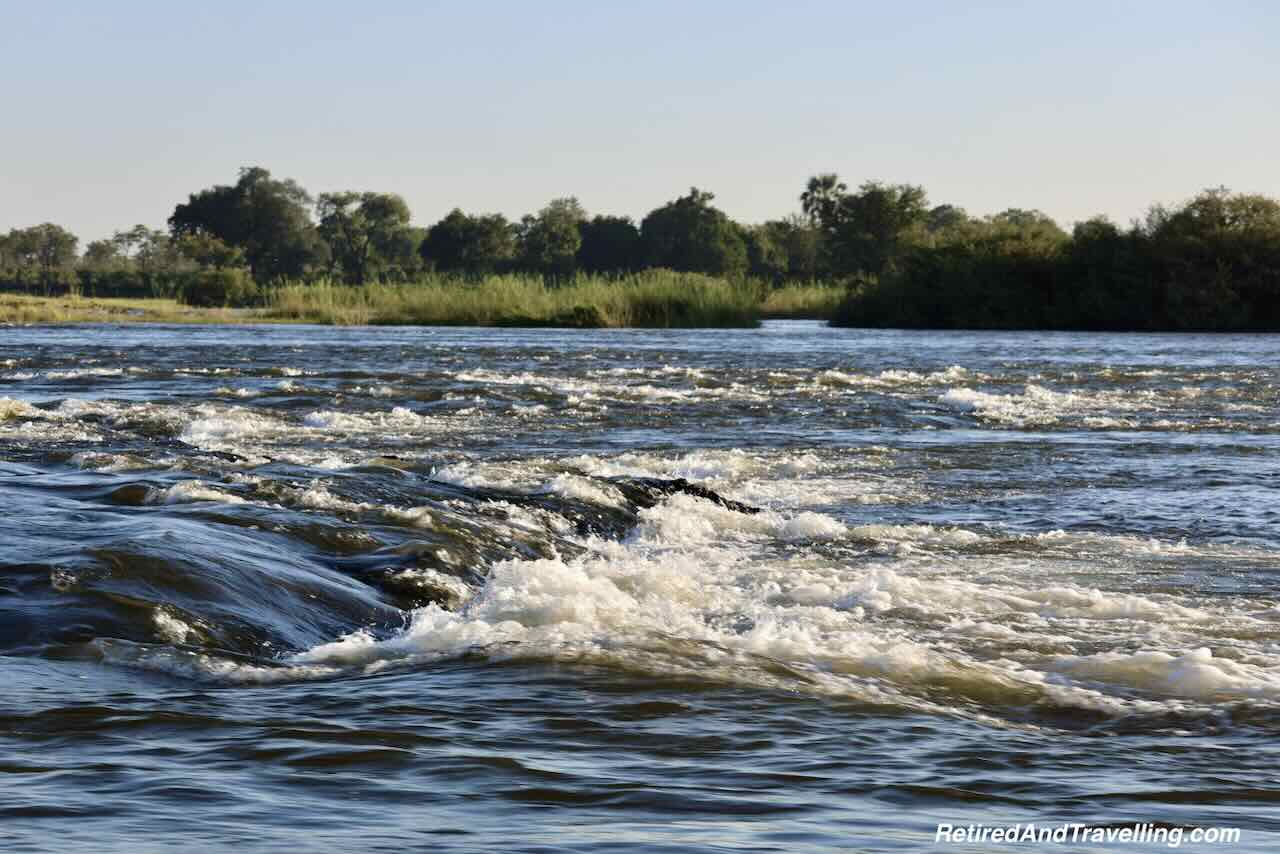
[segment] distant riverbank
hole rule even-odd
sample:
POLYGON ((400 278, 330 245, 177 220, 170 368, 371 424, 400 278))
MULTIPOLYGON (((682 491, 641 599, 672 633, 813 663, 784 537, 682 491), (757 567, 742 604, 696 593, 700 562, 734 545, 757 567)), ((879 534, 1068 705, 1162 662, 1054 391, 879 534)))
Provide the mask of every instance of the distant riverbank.
POLYGON ((293 284, 265 291, 258 306, 240 308, 198 307, 172 299, 0 294, 0 323, 201 323, 296 322, 335 325, 537 326, 593 328, 751 327, 763 319, 829 319, 845 296, 844 289, 817 285, 770 288, 758 283, 738 282, 703 275, 654 271, 623 278, 579 277, 555 287, 534 276, 492 276, 470 283, 438 278, 419 283, 354 286, 329 284, 293 284))

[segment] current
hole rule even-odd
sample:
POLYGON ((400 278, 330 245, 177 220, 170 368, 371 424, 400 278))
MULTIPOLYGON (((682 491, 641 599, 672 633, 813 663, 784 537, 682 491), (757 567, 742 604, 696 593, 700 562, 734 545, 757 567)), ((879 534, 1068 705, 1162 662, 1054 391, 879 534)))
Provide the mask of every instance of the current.
MULTIPOLYGON (((1237 850, 1280 851, 1280 336, 862 331, 779 320, 753 330, 573 330, 180 326, 9 327, 0 330, 0 842, 11 852, 306 851, 886 851, 931 848, 939 823, 1240 828, 1237 850)), ((947 850, 987 851, 992 843, 956 842, 947 850)))

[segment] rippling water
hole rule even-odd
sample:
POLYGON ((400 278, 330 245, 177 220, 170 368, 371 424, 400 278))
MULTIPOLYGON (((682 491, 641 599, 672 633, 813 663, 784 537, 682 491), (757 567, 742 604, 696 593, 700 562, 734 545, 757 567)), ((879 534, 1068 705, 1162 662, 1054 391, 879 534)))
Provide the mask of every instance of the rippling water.
POLYGON ((0 807, 0 840, 12 851, 142 851, 239 844, 250 850, 749 850, 912 849, 933 843, 937 822, 1241 827, 1244 849, 1280 847, 1280 507, 1280 337, 869 332, 778 321, 749 332, 117 327, 0 329, 0 807))

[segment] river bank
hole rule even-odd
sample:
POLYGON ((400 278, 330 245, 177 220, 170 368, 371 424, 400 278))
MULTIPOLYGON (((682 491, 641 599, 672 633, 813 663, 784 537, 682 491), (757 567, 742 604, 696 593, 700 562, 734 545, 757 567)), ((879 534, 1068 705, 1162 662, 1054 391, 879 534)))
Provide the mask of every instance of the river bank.
POLYGON ((312 323, 326 325, 534 326, 577 328, 646 328, 753 327, 762 319, 830 319, 844 296, 844 289, 815 285, 769 288, 757 283, 738 283, 694 274, 650 273, 619 280, 584 278, 559 286, 549 286, 535 276, 493 276, 471 284, 441 279, 409 284, 352 286, 328 284, 292 284, 265 292, 261 305, 249 307, 200 307, 169 298, 86 297, 70 295, 48 297, 12 293, 0 294, 0 323, 19 324, 58 323, 312 323))

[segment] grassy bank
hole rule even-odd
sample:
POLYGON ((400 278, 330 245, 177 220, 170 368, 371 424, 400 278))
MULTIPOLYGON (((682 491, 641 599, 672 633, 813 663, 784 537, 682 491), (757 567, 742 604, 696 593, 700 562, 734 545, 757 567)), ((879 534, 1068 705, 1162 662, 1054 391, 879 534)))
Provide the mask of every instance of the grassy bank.
POLYGON ((217 308, 195 308, 172 299, 150 298, 86 298, 74 296, 46 297, 0 293, 0 323, 15 324, 72 323, 119 323, 123 322, 154 323, 220 323, 243 322, 254 319, 255 311, 217 308))
POLYGON ((556 286, 547 286, 540 277, 514 275, 489 277, 471 284, 443 278, 405 285, 297 285, 280 288, 269 294, 266 314, 269 318, 327 324, 560 326, 597 328, 636 327, 749 327, 758 324, 760 301, 757 289, 702 275, 657 270, 617 279, 581 276, 556 286))
POLYGON ((761 316, 766 319, 818 319, 827 320, 835 316, 837 310, 847 298, 848 290, 842 286, 814 284, 810 285, 793 285, 767 291, 760 305, 761 316))
POLYGON ((752 327, 761 319, 828 319, 845 295, 844 289, 813 285, 769 289, 761 283, 730 282, 705 275, 652 271, 618 279, 581 276, 557 286, 547 286, 539 276, 492 276, 474 283, 442 276, 408 284, 353 286, 334 284, 290 284, 263 292, 264 305, 248 308, 198 307, 171 299, 61 296, 45 297, 0 292, 0 323, 77 323, 94 322, 227 323, 296 322, 335 325, 445 325, 544 326, 591 328, 650 327, 752 327))

